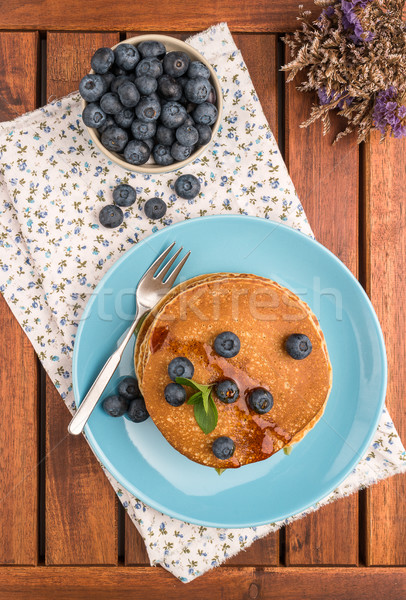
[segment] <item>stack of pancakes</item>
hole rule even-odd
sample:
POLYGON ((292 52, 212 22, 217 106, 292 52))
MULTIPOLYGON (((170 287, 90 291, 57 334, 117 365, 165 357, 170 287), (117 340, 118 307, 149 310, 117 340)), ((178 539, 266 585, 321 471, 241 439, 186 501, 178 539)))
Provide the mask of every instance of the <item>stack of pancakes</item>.
MULTIPOLYGON (((138 334, 135 350, 135 370, 150 416, 171 445, 193 461, 216 468, 232 468, 266 459, 284 447, 301 440, 322 416, 332 384, 332 371, 325 340, 317 319, 308 306, 289 290, 270 280, 251 274, 217 273, 196 277, 172 289, 145 319, 138 334), (195 419, 193 406, 186 403, 178 407, 172 406, 165 401, 164 390, 170 380, 167 369, 171 359, 181 356, 188 358, 194 365, 193 381, 208 385, 229 378, 237 383, 240 393, 238 400, 231 404, 224 404, 213 394, 218 412, 218 425, 209 435, 202 432, 195 419), (240 352, 233 358, 220 357, 214 350, 213 343, 217 335, 228 330, 237 335, 241 344, 240 352), (312 342, 312 352, 304 360, 295 360, 285 350, 285 340, 293 333, 304 333, 312 342), (248 402, 250 391, 259 387, 268 390, 274 398, 273 408, 267 414, 258 414, 251 409, 248 402), (235 452, 229 460, 219 460, 212 452, 212 441, 221 436, 229 436, 235 442, 235 452)), ((186 388, 190 396, 193 389, 186 388)))

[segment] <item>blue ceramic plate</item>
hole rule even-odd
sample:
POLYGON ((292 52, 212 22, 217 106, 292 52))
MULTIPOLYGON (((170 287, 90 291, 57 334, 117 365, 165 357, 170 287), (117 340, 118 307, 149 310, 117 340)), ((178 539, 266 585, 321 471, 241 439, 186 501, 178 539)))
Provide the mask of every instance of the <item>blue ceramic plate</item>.
MULTIPOLYGON (((270 278, 289 288, 308 303, 319 319, 325 335, 333 369, 333 385, 324 416, 288 457, 282 451, 262 462, 227 471, 220 477, 214 469, 194 463, 173 449, 150 419, 141 424, 132 423, 126 417, 114 419, 106 415, 99 402, 86 427, 86 435, 99 459, 122 486, 149 505, 169 515, 185 521, 216 527, 241 527, 256 526, 284 519, 309 507, 324 497, 343 481, 366 451, 376 428, 384 402, 387 370, 384 342, 377 317, 364 291, 346 267, 323 246, 293 229, 267 220, 243 216, 214 216, 186 221, 164 229, 142 241, 122 256, 105 275, 88 303, 77 333, 73 364, 74 393, 77 401, 82 399, 102 366, 129 325, 135 310, 134 291, 141 276, 158 254, 173 241, 193 252, 181 275, 182 281, 201 274, 221 271, 251 273, 270 278)), ((120 378, 134 373, 132 358, 134 342, 129 347, 104 396, 113 393, 120 378)))

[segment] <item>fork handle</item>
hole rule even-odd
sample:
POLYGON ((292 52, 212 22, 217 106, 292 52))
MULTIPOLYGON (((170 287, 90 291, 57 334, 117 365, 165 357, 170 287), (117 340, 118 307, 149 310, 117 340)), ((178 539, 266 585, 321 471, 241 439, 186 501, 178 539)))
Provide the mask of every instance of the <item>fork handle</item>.
POLYGON ((106 362, 83 400, 80 404, 68 427, 69 434, 78 435, 82 432, 86 423, 119 364, 123 353, 126 346, 141 319, 146 311, 138 310, 136 316, 129 330, 118 348, 109 358, 106 362))

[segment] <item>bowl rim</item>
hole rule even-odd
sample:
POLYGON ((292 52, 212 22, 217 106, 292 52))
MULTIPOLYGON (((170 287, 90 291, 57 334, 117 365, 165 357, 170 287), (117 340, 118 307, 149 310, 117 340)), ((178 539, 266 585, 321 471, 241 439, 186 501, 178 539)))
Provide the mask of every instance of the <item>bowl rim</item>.
MULTIPOLYGON (((149 175, 169 173, 179 170, 192 163, 212 144, 220 126, 223 108, 223 101, 222 90, 216 72, 204 56, 197 50, 185 42, 174 37, 160 34, 143 34, 145 35, 136 36, 123 40, 111 47, 112 50, 125 43, 136 46, 143 41, 161 41, 165 46, 165 41, 178 45, 178 49, 186 52, 190 56, 191 52, 197 56, 192 60, 199 60, 206 65, 210 72, 210 81, 215 89, 216 93, 216 105, 218 112, 217 118, 212 128, 212 133, 209 142, 197 150, 186 159, 167 166, 153 165, 132 165, 124 160, 119 154, 107 150, 101 143, 97 133, 97 129, 89 127, 83 124, 86 128, 92 141, 100 152, 102 152, 108 159, 117 164, 126 170, 149 175)), ((88 103, 82 97, 82 111, 88 103)), ((95 74, 92 68, 88 73, 95 74)))

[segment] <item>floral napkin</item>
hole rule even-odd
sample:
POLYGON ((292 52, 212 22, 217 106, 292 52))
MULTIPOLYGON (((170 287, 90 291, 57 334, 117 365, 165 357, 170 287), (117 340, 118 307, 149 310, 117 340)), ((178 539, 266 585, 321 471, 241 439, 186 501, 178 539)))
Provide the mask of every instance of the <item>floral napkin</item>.
MULTIPOLYGON (((75 409, 71 379, 72 353, 79 320, 90 294, 114 261, 138 241, 175 222, 204 215, 226 213, 253 215, 285 223, 312 236, 311 230, 264 115, 241 54, 236 47, 226 24, 221 24, 189 39, 189 43, 203 54, 215 68, 223 90, 224 106, 222 124, 214 144, 186 170, 199 177, 202 187, 200 197, 190 201, 181 200, 173 192, 174 174, 158 175, 141 175, 127 172, 110 161, 94 147, 82 123, 80 98, 77 93, 0 126, 0 289, 11 309, 31 341, 43 365, 71 412, 75 409), (138 202, 126 211, 124 223, 119 229, 107 230, 99 226, 98 217, 100 209, 111 202, 112 191, 119 182, 131 183, 137 190, 138 202), (159 222, 148 220, 143 211, 144 201, 152 196, 163 197, 169 206, 166 215, 159 222)), ((128 514, 144 538, 151 564, 164 566, 183 582, 190 581, 248 546, 257 539, 307 513, 303 513, 285 521, 255 528, 235 529, 219 529, 194 526, 169 517, 145 505, 126 491, 105 471, 128 514)), ((311 510, 396 473, 406 470, 406 456, 389 414, 385 409, 373 443, 365 456, 343 484, 311 510)))

